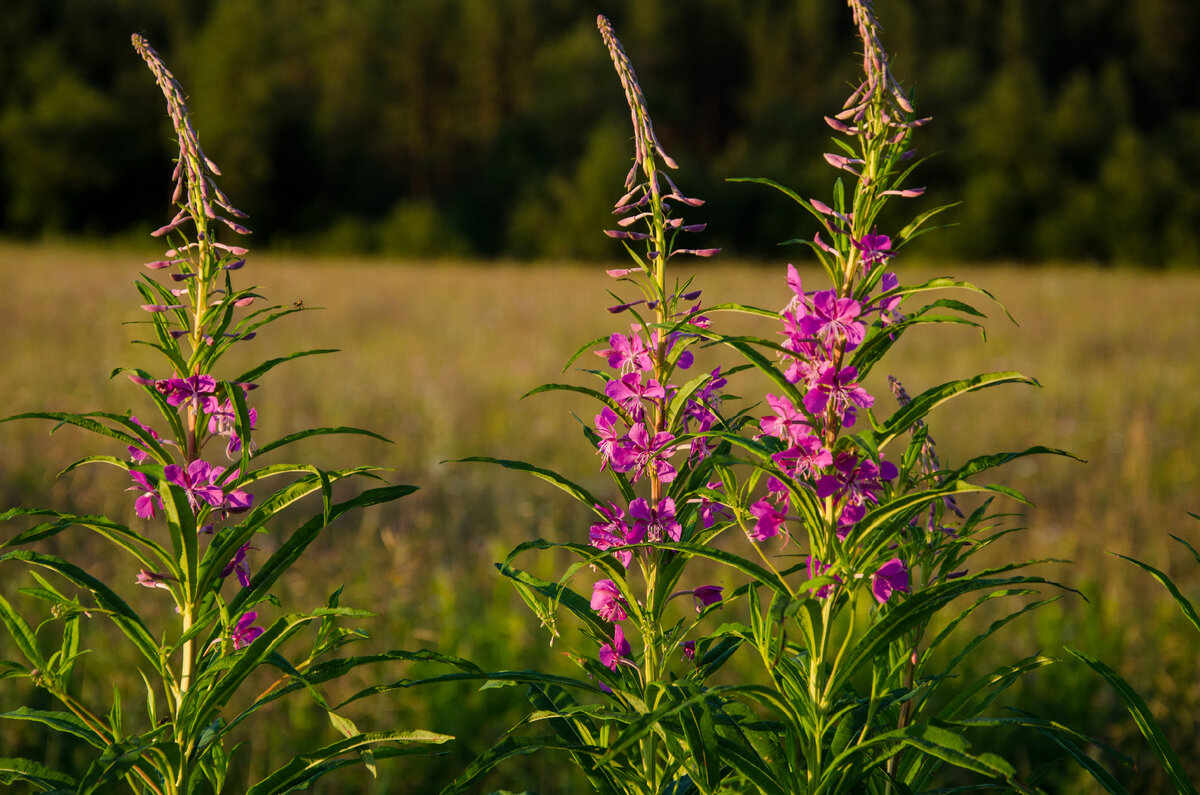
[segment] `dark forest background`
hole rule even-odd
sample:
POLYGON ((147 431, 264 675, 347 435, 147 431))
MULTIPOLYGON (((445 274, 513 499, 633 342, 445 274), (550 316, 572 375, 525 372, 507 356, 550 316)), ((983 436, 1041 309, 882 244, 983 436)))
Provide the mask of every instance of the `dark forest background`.
MULTIPOLYGON (((723 183, 730 176, 770 176, 809 196, 828 196, 833 173, 821 158, 831 133, 821 118, 839 109, 859 66, 849 16, 841 0, 606 0, 9 0, 0 14, 0 234, 12 238, 72 237, 134 239, 169 218, 171 131, 157 87, 128 42, 133 31, 147 36, 185 86, 203 147, 225 172, 223 188, 251 217, 258 249, 455 257, 578 258, 612 256, 614 244, 601 234, 632 154, 627 107, 594 23, 596 12, 608 14, 639 72, 661 142, 681 165, 680 187, 710 201, 691 218, 710 222, 704 242, 743 257, 770 255, 775 241, 813 232, 787 203, 760 186, 723 183)), ((931 192, 906 210, 963 200, 950 214, 957 228, 919 241, 926 257, 1189 267, 1200 262, 1200 4, 1191 0, 876 0, 896 75, 913 88, 918 111, 935 119, 915 140, 921 153, 938 153, 919 172, 931 192)))

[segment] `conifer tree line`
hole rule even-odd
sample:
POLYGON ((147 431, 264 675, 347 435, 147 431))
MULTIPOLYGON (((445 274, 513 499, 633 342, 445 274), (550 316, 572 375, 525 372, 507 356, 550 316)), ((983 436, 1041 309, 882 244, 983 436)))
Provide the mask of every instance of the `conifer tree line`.
MULTIPOLYGON (((758 186, 723 183, 728 176, 763 176, 819 190, 831 131, 819 121, 845 92, 830 76, 855 74, 853 35, 839 0, 606 0, 603 4, 563 0, 14 0, 0 16, 0 235, 13 238, 65 235, 104 238, 143 234, 140 224, 167 204, 156 166, 171 147, 169 123, 126 46, 131 32, 145 34, 186 79, 207 150, 223 164, 226 188, 254 218, 258 248, 427 257, 595 258, 612 254, 606 240, 590 233, 609 217, 601 189, 629 167, 619 103, 613 101, 607 54, 593 39, 596 12, 612 17, 651 91, 659 136, 698 179, 712 243, 745 258, 774 254, 760 242, 796 237, 799 218, 758 186)), ((964 201, 946 216, 960 228, 919 241, 926 256, 970 260, 1069 261, 1182 268, 1200 263, 1200 8, 1196 0, 880 0, 876 5, 900 74, 908 75, 920 108, 938 120, 919 140, 921 152, 940 152, 921 170, 925 180, 964 201)))

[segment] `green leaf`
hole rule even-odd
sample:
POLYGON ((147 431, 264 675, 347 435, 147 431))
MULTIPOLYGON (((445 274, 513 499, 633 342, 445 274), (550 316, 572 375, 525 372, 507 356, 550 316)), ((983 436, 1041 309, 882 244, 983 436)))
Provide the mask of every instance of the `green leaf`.
POLYGON ((1167 740, 1159 724, 1143 699, 1118 673, 1096 658, 1082 651, 1067 647, 1068 652, 1085 663, 1104 678, 1115 691, 1125 704, 1141 733, 1173 782, 1181 795, 1196 795, 1197 790, 1190 781, 1187 772, 1167 740))
POLYGON ((18 781, 33 785, 43 792, 55 791, 60 792, 68 792, 77 789, 76 780, 66 774, 29 759, 19 758, 0 758, 0 783, 11 784, 18 781))
POLYGON ((448 461, 448 463, 463 463, 476 462, 496 464, 510 470, 526 472, 551 483, 590 507, 600 503, 591 493, 581 486, 553 471, 520 461, 494 458, 489 457, 476 456, 448 461))
POLYGON ((140 736, 135 736, 126 740, 109 744, 101 755, 90 765, 78 782, 78 795, 112 792, 115 785, 134 769, 140 769, 148 775, 155 777, 149 771, 153 769, 152 758, 158 755, 154 751, 170 754, 170 749, 178 750, 174 743, 153 743, 140 736))
POLYGON ((316 355, 324 355, 338 352, 338 349, 314 349, 296 352, 286 356, 271 359, 243 373, 230 381, 242 383, 253 382, 278 365, 298 358, 316 355))
POLYGON ((162 673, 159 647, 140 617, 124 600, 103 583, 75 565, 55 556, 36 553, 28 550, 15 550, 0 556, 0 562, 7 560, 20 560, 52 570, 91 592, 99 605, 153 666, 155 671, 162 673))
POLYGON ((4 542, 0 547, 23 545, 54 536, 66 529, 77 526, 90 530, 107 539, 131 554, 147 569, 169 568, 173 560, 164 549, 152 540, 132 531, 129 527, 102 516, 68 514, 46 509, 31 509, 17 508, 0 514, 0 523, 21 516, 53 517, 54 521, 41 523, 4 542), (135 545, 141 545, 155 554, 153 559, 135 545))
POLYGON ((44 671, 47 666, 42 656, 35 632, 29 624, 21 617, 4 597, 0 594, 0 618, 4 623, 10 636, 27 661, 36 669, 44 671))
POLYGON ((995 579, 983 576, 989 572, 981 572, 975 576, 939 583, 905 598, 896 605, 888 607, 881 618, 857 642, 831 676, 826 687, 827 693, 840 693, 859 669, 872 667, 876 655, 882 654, 889 644, 900 638, 911 629, 922 624, 953 599, 974 591, 990 588, 1004 588, 1015 585, 1038 584, 1057 585, 1040 577, 1023 576, 995 579))
POLYGON ((299 755, 248 790, 246 795, 279 795, 301 789, 306 789, 322 775, 349 764, 358 764, 362 759, 336 759, 345 754, 370 750, 377 745, 396 742, 418 747, 395 748, 389 747, 373 749, 374 756, 382 758, 404 755, 433 753, 426 746, 444 743, 454 738, 447 735, 422 730, 364 733, 336 742, 310 753, 299 755))
POLYGON ((1200 633, 1200 616, 1191 602, 1186 598, 1168 575, 1156 568, 1139 560, 1115 553, 1110 553, 1137 566, 1148 573, 1162 585, 1166 588, 1177 604, 1184 615, 1196 630, 1200 633))
MULTIPOLYGON (((679 720, 690 756, 685 765, 700 788, 702 792, 711 792, 719 783, 722 764, 713 716, 709 704, 701 701, 688 707, 680 713, 679 720)), ((682 681, 670 687, 676 699, 681 700, 701 694, 697 684, 682 681)))
MULTIPOLYGON (((528 755, 543 749, 567 750, 577 753, 599 754, 602 748, 574 745, 566 742, 554 735, 534 736, 510 736, 506 737, 472 761, 464 771, 457 778, 441 791, 440 795, 457 795, 466 791, 500 763, 513 757, 528 755)), ((605 795, 611 795, 615 790, 598 790, 605 795)), ((248 795, 259 795, 253 791, 248 795)))
POLYGON ((70 425, 118 440, 125 445, 132 445, 139 441, 135 438, 122 432, 118 431, 92 419, 94 417, 126 420, 124 416, 103 412, 95 412, 83 414, 77 414, 62 412, 29 412, 0 419, 0 423, 24 419, 44 419, 55 420, 59 423, 52 429, 51 434, 64 425, 70 425))
POLYGON ((908 431, 918 420, 922 419, 936 406, 956 396, 1003 384, 1020 383, 1039 385, 1037 381, 1014 371, 1007 371, 982 374, 971 378, 948 382, 932 388, 914 397, 910 403, 893 414, 876 434, 876 447, 881 450, 897 436, 908 431))
POLYGON ((615 409, 617 405, 615 401, 599 391, 589 388, 575 385, 558 383, 548 383, 539 386, 525 393, 520 399, 524 399, 537 394, 555 391, 563 391, 574 392, 586 395, 595 399, 615 409))
POLYGON ((376 439, 384 442, 391 443, 390 439, 374 432, 356 427, 338 426, 307 429, 282 437, 264 445, 259 446, 254 452, 255 457, 298 441, 312 437, 324 435, 361 435, 376 439))
POLYGON ((14 710, 0 714, 0 718, 15 720, 22 720, 40 723, 55 731, 72 735, 81 739, 98 748, 105 748, 108 744, 108 740, 86 725, 82 720, 72 713, 64 711, 36 710, 25 707, 20 707, 14 710))

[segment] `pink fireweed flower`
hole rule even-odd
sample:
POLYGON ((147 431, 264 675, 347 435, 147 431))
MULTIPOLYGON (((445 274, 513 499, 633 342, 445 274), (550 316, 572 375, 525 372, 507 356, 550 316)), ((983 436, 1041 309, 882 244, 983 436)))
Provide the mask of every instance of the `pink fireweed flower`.
POLYGON ((696 653, 696 645, 695 641, 683 641, 679 644, 681 649, 683 661, 694 661, 696 653))
POLYGON ((833 457, 831 452, 826 449, 819 438, 811 434, 800 439, 791 447, 784 451, 774 454, 772 458, 789 476, 795 478, 807 476, 816 477, 821 470, 833 464, 833 457))
MULTIPOLYGON (((814 579, 825 574, 832 568, 832 564, 824 564, 818 559, 810 555, 807 561, 807 568, 809 580, 814 579)), ((832 575, 836 584, 825 585, 816 589, 814 596, 819 599, 824 599, 830 596, 839 584, 843 583, 841 578, 836 575, 832 575)))
POLYGON ((867 508, 866 503, 850 503, 845 505, 839 514, 836 532, 837 537, 839 541, 844 541, 851 531, 865 516, 867 508))
POLYGON ((766 499, 772 502, 781 510, 785 512, 791 508, 791 496, 787 485, 777 478, 773 476, 768 481, 767 487, 768 491, 766 499))
MULTIPOLYGON (((127 448, 132 462, 138 464, 144 463, 149 457, 149 453, 144 449, 135 445, 129 445, 127 448)), ((130 420, 149 434, 152 439, 159 442, 163 441, 161 437, 155 430, 139 421, 137 417, 131 415, 130 420)))
MULTIPOLYGON (((879 313, 881 324, 887 326, 903 320, 904 316, 897 310, 902 301, 902 296, 898 295, 889 296, 885 298, 881 295, 877 300, 864 307, 864 312, 870 312, 875 311, 879 313)), ((899 280, 896 274, 888 272, 882 275, 880 285, 882 293, 887 293, 899 287, 899 280)))
POLYGON ((149 520, 155 518, 157 510, 162 509, 162 502, 156 486, 150 482, 144 473, 131 469, 129 473, 136 484, 130 487, 126 491, 137 491, 141 492, 135 501, 135 514, 141 518, 149 520))
MULTIPOLYGON (((228 437, 227 455, 232 458, 241 451, 242 441, 236 432, 237 415, 232 400, 227 399, 222 403, 214 396, 209 396, 205 399, 204 410, 208 417, 208 429, 210 433, 228 437)), ((255 427, 258 415, 256 408, 249 408, 248 413, 251 430, 255 427)))
POLYGON ((788 398, 769 394, 765 398, 767 403, 775 412, 775 416, 763 417, 760 421, 760 428, 764 434, 778 438, 788 444, 795 445, 811 434, 812 428, 806 416, 797 410, 795 406, 788 398))
MULTIPOLYGON (((590 525, 589 530, 589 537, 591 545, 602 551, 615 547, 625 546, 634 540, 633 533, 624 520, 624 512, 616 504, 610 503, 611 511, 598 504, 593 507, 600 513, 604 520, 590 525)), ((624 549, 610 553, 627 569, 632 559, 632 550, 624 549)))
POLYGON ((618 415, 606 406, 595 418, 596 433, 599 437, 598 450, 602 458, 602 471, 609 463, 613 463, 614 469, 619 472, 627 471, 632 464, 625 452, 622 443, 626 437, 618 433, 616 426, 620 419, 618 415))
POLYGON ((848 366, 838 369, 830 363, 821 367, 817 380, 806 394, 803 401, 806 409, 814 415, 823 414, 830 406, 835 417, 839 418, 843 427, 853 426, 856 418, 856 410, 853 404, 866 409, 873 406, 874 398, 854 381, 858 375, 856 367, 848 366))
POLYGON ((614 635, 612 644, 605 644, 600 647, 598 655, 600 662, 611 670, 616 671, 617 665, 624 661, 628 661, 632 656, 632 650, 619 623, 614 628, 614 635))
POLYGON ((749 538, 757 542, 763 542, 779 535, 781 527, 786 520, 786 513, 779 510, 770 500, 763 498, 751 505, 749 511, 757 520, 753 528, 748 531, 749 538))
POLYGON ((859 302, 851 298, 839 298, 833 290, 815 292, 812 299, 812 311, 800 320, 800 329, 806 336, 820 339, 830 346, 843 339, 846 352, 855 349, 862 341, 865 335, 865 326, 857 320, 863 309, 859 302))
POLYGON ((635 372, 627 374, 616 380, 610 380, 606 385, 605 394, 615 400, 635 421, 640 420, 644 413, 642 401, 647 400, 662 402, 666 397, 666 391, 660 383, 653 379, 649 379, 647 383, 642 383, 641 375, 635 372))
POLYGON ((224 495, 221 506, 223 518, 228 518, 229 515, 244 512, 252 506, 253 495, 240 489, 231 488, 240 476, 240 469, 236 468, 228 471, 221 467, 213 467, 211 477, 212 483, 222 489, 224 495))
POLYGON ((257 611, 249 611, 240 617, 231 633, 231 639, 235 650, 239 650, 249 645, 264 633, 263 629, 252 625, 257 618, 257 611))
POLYGON ((720 603, 722 599, 723 586, 707 585, 698 587, 692 591, 695 608, 698 614, 705 608, 711 605, 720 603))
POLYGON ((682 529, 680 523, 676 520, 674 499, 665 498, 652 508, 645 498, 637 498, 630 505, 629 514, 635 520, 631 535, 636 537, 629 540, 639 542, 658 543, 667 538, 673 541, 680 541, 682 529))
POLYGON ((611 579, 604 579, 595 583, 590 603, 592 609, 596 611, 603 620, 614 623, 625 620, 627 616, 624 608, 625 600, 616 584, 611 579))
POLYGON ((216 381, 211 375, 193 375, 186 378, 173 378, 166 381, 165 390, 160 387, 160 391, 164 392, 169 405, 177 407, 189 400, 196 401, 196 407, 207 396, 215 394, 216 386, 216 381))
POLYGON ((878 602, 882 605, 889 600, 894 592, 910 593, 910 581, 908 568, 900 558, 893 558, 882 565, 871 577, 872 592, 878 602))
POLYGON ((780 314, 792 313, 801 318, 806 314, 807 302, 807 296, 803 289, 801 278, 793 264, 789 263, 787 267, 787 284, 793 292, 793 298, 780 314))
POLYGON ((859 240, 851 239, 852 245, 861 252, 862 263, 865 271, 869 273, 876 265, 896 255, 891 250, 892 242, 889 236, 878 234, 866 234, 859 240))
MULTIPOLYGON (((733 517, 730 511, 720 502, 707 496, 702 496, 698 499, 689 500, 690 503, 699 503, 698 511, 702 527, 709 530, 719 518, 723 520, 733 517)), ((710 481, 705 485, 708 490, 719 491, 723 486, 722 481, 710 481)))
POLYGON ((667 459, 676 451, 671 444, 674 440, 674 436, 666 431, 657 432, 652 439, 644 424, 638 423, 631 428, 628 435, 628 452, 633 456, 633 464, 625 470, 619 469, 614 456, 614 469, 618 471, 633 470, 632 482, 636 482, 647 470, 652 470, 654 475, 663 483, 669 483, 675 479, 677 472, 667 459))
POLYGON ((248 541, 240 547, 233 558, 223 568, 219 575, 223 578, 227 576, 232 572, 236 572, 237 578, 242 587, 250 587, 250 576, 249 563, 246 559, 247 550, 253 549, 248 541))
POLYGON ((600 356, 606 358, 610 367, 619 371, 623 374, 645 371, 653 369, 653 361, 642 337, 637 331, 636 325, 629 337, 617 332, 610 336, 608 349, 595 352, 600 356))
MULTIPOLYGON (((213 466, 200 459, 191 462, 186 469, 174 464, 164 467, 164 478, 170 483, 183 489, 194 512, 199 512, 201 501, 215 508, 221 507, 224 500, 224 494, 220 487, 211 483, 214 476, 213 466)), ((223 470, 219 468, 215 474, 219 476, 223 470)))
POLYGON ((854 452, 839 453, 834 463, 834 471, 821 477, 816 484, 816 494, 823 499, 832 496, 851 505, 867 503, 878 504, 878 493, 883 487, 882 481, 894 480, 898 474, 897 466, 885 460, 878 464, 867 458, 860 459, 854 452))

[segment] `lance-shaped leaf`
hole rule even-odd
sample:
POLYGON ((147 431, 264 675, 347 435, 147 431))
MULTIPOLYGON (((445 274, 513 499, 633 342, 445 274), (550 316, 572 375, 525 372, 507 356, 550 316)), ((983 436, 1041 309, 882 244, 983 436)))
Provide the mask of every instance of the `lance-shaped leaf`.
POLYGON ((29 759, 19 758, 0 758, 0 783, 9 784, 20 782, 31 785, 39 792, 68 792, 75 791, 78 785, 75 779, 66 774, 29 759))
POLYGON ((601 502, 582 486, 553 471, 521 461, 491 458, 493 457, 474 456, 466 458, 448 461, 451 463, 467 463, 476 462, 496 464, 507 469, 529 473, 554 485, 587 505, 592 506, 601 502))
POLYGON ((109 738, 100 734, 96 729, 88 725, 80 718, 71 712, 47 710, 37 710, 26 707, 20 707, 0 715, 3 719, 28 721, 41 724, 55 731, 75 736, 98 748, 104 748, 109 744, 109 738))
POLYGON ((900 409, 888 419, 876 434, 876 447, 881 450, 897 436, 908 431, 917 421, 924 418, 935 407, 956 396, 1003 384, 1014 383, 1023 383, 1039 386, 1038 381, 1013 371, 982 374, 971 378, 948 382, 932 388, 914 397, 910 403, 900 409))
POLYGON ((125 601, 102 582, 75 565, 55 556, 37 553, 27 550, 15 550, 0 556, 0 562, 7 560, 19 560, 54 571, 91 592, 99 605, 157 671, 162 674, 162 663, 158 645, 140 617, 125 601))
POLYGON ((375 758, 386 758, 405 755, 434 753, 428 746, 442 744, 454 738, 450 736, 422 730, 363 733, 334 743, 309 753, 299 755, 248 790, 246 795, 277 795, 307 788, 321 776, 340 768, 363 761, 361 757, 339 758, 351 753, 361 754, 369 749, 375 758), (407 747, 376 747, 386 743, 404 743, 407 747))
POLYGON ((1098 659, 1082 651, 1067 647, 1068 652, 1085 663, 1104 678, 1122 700, 1138 728, 1181 795, 1195 795, 1197 790, 1190 780, 1186 770, 1168 741, 1160 725, 1144 700, 1137 692, 1120 674, 1098 659))

